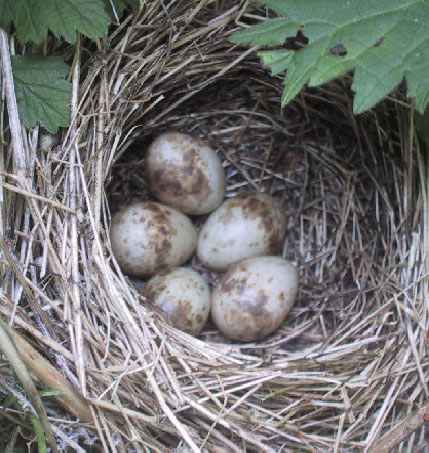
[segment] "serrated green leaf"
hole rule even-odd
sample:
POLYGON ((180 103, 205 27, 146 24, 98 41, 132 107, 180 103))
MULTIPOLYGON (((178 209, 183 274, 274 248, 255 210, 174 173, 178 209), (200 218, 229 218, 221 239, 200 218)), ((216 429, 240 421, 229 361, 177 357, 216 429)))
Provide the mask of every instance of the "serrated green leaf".
POLYGON ((289 68, 287 76, 284 82, 284 90, 281 101, 283 106, 285 105, 295 98, 310 78, 312 72, 319 63, 328 43, 328 39, 326 38, 319 41, 305 52, 296 52, 289 68))
POLYGON ((17 99, 19 111, 25 125, 30 128, 40 124, 50 132, 54 133, 61 127, 68 126, 70 118, 71 83, 64 79, 70 69, 59 57, 14 56, 12 61, 12 65, 17 99))
POLYGON ((356 93, 354 101, 354 112, 358 113, 368 110, 387 95, 405 78, 408 89, 408 95, 415 98, 418 111, 423 112, 429 102, 429 5, 429 0, 323 0, 265 0, 264 4, 286 18, 269 19, 263 24, 253 27, 257 32, 252 39, 252 27, 240 32, 244 34, 238 42, 233 34, 233 42, 237 42, 257 45, 268 42, 274 45, 289 37, 295 36, 298 30, 302 30, 309 42, 305 48, 293 52, 293 56, 280 64, 273 59, 271 63, 263 62, 270 66, 274 73, 281 67, 281 71, 288 70, 285 80, 285 86, 282 102, 286 103, 293 99, 304 85, 317 86, 344 74, 354 69, 354 81, 352 87, 356 93), (269 26, 275 20, 274 39, 269 38, 269 26), (337 52, 341 48, 345 52, 337 52), (292 25, 291 30, 286 24, 292 25))
POLYGON ((409 68, 406 73, 406 77, 409 96, 414 98, 415 100, 417 110, 421 113, 426 112, 426 107, 429 103, 429 46, 427 40, 420 45, 421 46, 416 47, 415 51, 408 55, 406 61, 406 65, 409 68))
POLYGON ((285 42, 286 38, 296 34, 297 28, 299 28, 299 23, 293 22, 283 19, 273 19, 238 32, 233 35, 231 39, 232 42, 238 44, 248 44, 269 46, 274 45, 280 45, 285 42))
MULTIPOLYGON (((278 13, 279 15, 286 16, 294 20, 305 21, 311 16, 311 20, 329 23, 336 27, 340 27, 344 25, 376 16, 383 16, 386 12, 401 11, 408 6, 419 2, 419 0, 347 0, 342 1, 330 0, 319 1, 315 0, 307 0, 303 2, 300 0, 265 0, 264 4, 278 13)), ((424 2, 427 0, 420 0, 424 2)))
POLYGON ((14 22, 18 39, 22 42, 28 42, 41 43, 46 39, 48 31, 46 25, 45 27, 44 9, 39 0, 16 0, 15 13, 14 22))
POLYGON ((17 32, 18 39, 23 42, 27 42, 42 43, 46 38, 49 29, 56 37, 61 37, 71 43, 76 41, 77 33, 81 33, 86 36, 93 39, 99 38, 106 35, 110 21, 109 15, 107 11, 105 0, 15 0, 15 15, 14 20, 17 32))
POLYGON ((273 50, 271 51, 264 51, 258 52, 258 55, 261 59, 264 65, 272 67, 271 68, 272 75, 276 75, 281 73, 285 71, 289 66, 293 57, 293 52, 286 50, 273 50))
POLYGON ((48 17, 46 22, 49 29, 58 37, 64 37, 68 42, 72 43, 76 41, 77 31, 92 39, 96 39, 106 35, 110 21, 110 19, 106 11, 103 0, 47 0, 45 6, 48 17))

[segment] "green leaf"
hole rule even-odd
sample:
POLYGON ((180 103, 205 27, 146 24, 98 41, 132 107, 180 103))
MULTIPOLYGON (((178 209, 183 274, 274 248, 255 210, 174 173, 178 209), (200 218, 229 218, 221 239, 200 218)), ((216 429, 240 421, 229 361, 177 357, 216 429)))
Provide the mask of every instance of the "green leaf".
POLYGON ((270 66, 274 75, 287 70, 284 83, 283 104, 290 102, 306 84, 310 86, 319 86, 354 69, 354 81, 352 87, 355 92, 354 107, 355 113, 363 112, 371 108, 393 90, 402 80, 406 79, 409 96, 415 98, 417 110, 423 113, 429 101, 429 0, 418 0, 265 0, 264 4, 283 17, 268 20, 263 23, 232 35, 232 42, 254 45, 276 45, 283 44, 286 38, 295 36, 300 29, 308 39, 308 44, 304 48, 278 58, 265 54, 261 55, 263 62, 270 66))
MULTIPOLYGON (((43 42, 46 38, 49 29, 57 38, 61 37, 71 43, 76 41, 77 33, 81 33, 86 36, 93 39, 99 38, 106 35, 110 21, 109 15, 107 11, 105 0, 15 0, 13 7, 14 11, 13 19, 15 24, 18 39, 23 42, 33 42, 37 44, 43 42)), ((0 0, 1 3, 6 0, 0 0)))
POLYGON ((292 60, 293 56, 293 52, 286 50, 273 50, 271 51, 264 51, 258 52, 258 55, 261 59, 264 65, 271 67, 272 75, 276 75, 284 71, 290 64, 292 60))
POLYGON ((14 56, 12 62, 14 80, 19 111, 25 125, 30 128, 39 123, 50 132, 55 133, 59 127, 64 127, 69 124, 70 118, 71 83, 65 80, 69 68, 59 57, 14 56))
POLYGON ((50 30, 58 37, 62 36, 70 43, 75 42, 76 38, 76 33, 79 32, 92 39, 96 39, 104 36, 107 34, 110 18, 105 10, 105 6, 103 0, 49 0, 51 10, 47 10, 49 19, 47 23, 50 30))
POLYGON ((3 29, 8 29, 15 16, 15 0, 0 0, 0 27, 5 28, 3 29))
POLYGON ((59 390, 53 389, 47 389, 40 391, 40 395, 44 398, 49 397, 56 397, 64 395, 62 394, 64 393, 59 390))
POLYGON ((281 44, 285 42, 286 38, 296 34, 297 28, 299 28, 299 23, 293 22, 283 19, 273 19, 263 23, 238 32, 232 36, 231 41, 237 44, 242 44, 265 45, 265 46, 281 44))
POLYGON ((289 69, 288 76, 285 80, 284 87, 284 91, 282 97, 282 105, 285 105, 295 98, 295 96, 299 93, 311 76, 312 72, 317 66, 322 56, 327 44, 327 38, 321 40, 311 47, 305 52, 296 52, 292 61, 292 65, 289 69))
POLYGON ((16 35, 21 42, 25 42, 30 41, 36 43, 41 43, 46 39, 48 30, 45 24, 46 20, 44 16, 45 9, 39 3, 37 0, 16 0, 15 9, 14 21, 16 29, 16 35))
POLYGON ((39 453, 47 453, 47 447, 46 436, 41 423, 37 417, 33 415, 32 417, 31 415, 31 420, 36 437, 37 442, 38 450, 39 453))

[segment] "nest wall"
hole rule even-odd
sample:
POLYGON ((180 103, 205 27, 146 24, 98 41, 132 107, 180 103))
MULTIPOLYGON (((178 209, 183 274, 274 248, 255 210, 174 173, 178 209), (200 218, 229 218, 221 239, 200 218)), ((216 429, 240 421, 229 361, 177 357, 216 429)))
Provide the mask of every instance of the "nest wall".
MULTIPOLYGON (((92 59, 86 59, 84 44, 74 71, 73 122, 59 146, 39 152, 31 135, 27 142, 34 196, 6 192, 4 215, 7 244, 14 244, 16 267, 7 267, 0 309, 90 402, 92 424, 104 451, 202 451, 207 452, 358 451, 377 447, 380 438, 427 399, 426 333, 428 326, 425 273, 425 196, 418 181, 425 168, 414 147, 409 109, 399 101, 388 100, 368 115, 354 117, 348 78, 316 90, 307 90, 285 110, 280 110, 281 80, 269 76, 252 52, 234 47, 227 39, 241 21, 254 20, 259 12, 246 13, 246 2, 208 1, 148 2, 139 15, 131 15, 115 28, 92 59), (301 284, 297 303, 284 326, 265 341, 247 345, 225 341, 210 324, 198 339, 170 327, 140 296, 130 279, 122 274, 112 255, 108 236, 111 214, 133 199, 148 199, 144 163, 146 145, 157 133, 171 128, 205 139, 220 153, 227 175, 227 197, 246 190, 273 193, 286 201, 287 231, 283 255, 298 264, 301 284)), ((424 442, 424 428, 417 429, 401 444, 404 450, 424 442)), ((214 285, 219 277, 205 270, 194 258, 192 264, 214 285)))

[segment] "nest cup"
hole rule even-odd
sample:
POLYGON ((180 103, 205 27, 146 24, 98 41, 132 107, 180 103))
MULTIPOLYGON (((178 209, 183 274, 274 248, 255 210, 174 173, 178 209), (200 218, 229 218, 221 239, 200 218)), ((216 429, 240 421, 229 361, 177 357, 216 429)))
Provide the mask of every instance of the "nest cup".
MULTIPOLYGON (((94 63, 79 85, 79 104, 74 105, 77 117, 59 150, 45 156, 44 169, 55 168, 49 180, 52 187, 62 188, 81 210, 80 218, 61 212, 54 220, 47 214, 42 217, 54 254, 64 260, 49 259, 49 269, 56 277, 42 287, 46 297, 64 301, 54 310, 55 339, 67 348, 67 371, 84 394, 107 403, 94 403, 94 421, 100 441, 106 446, 116 441, 126 448, 151 448, 155 451, 252 452, 307 451, 359 451, 375 445, 425 399, 427 367, 424 357, 428 313, 424 301, 424 233, 421 212, 425 202, 418 183, 424 162, 417 162, 409 126, 410 114, 399 102, 387 101, 370 113, 357 117, 352 114, 349 82, 346 78, 317 90, 306 90, 287 108, 280 110, 281 80, 270 76, 252 53, 235 47, 227 41, 240 20, 249 20, 238 3, 205 1, 196 5, 191 2, 150 2, 139 15, 128 16, 106 41, 103 60, 94 63), (140 299, 138 292, 112 259, 108 233, 112 213, 134 199, 148 199, 144 162, 146 146, 157 134, 172 129, 205 139, 222 157, 227 177, 227 197, 243 191, 263 191, 282 198, 288 223, 283 256, 297 263, 301 275, 298 299, 282 328, 262 342, 246 344, 225 341, 210 324, 197 339, 173 328, 140 299)), ((405 443, 418 446, 424 432, 419 427, 405 443)), ((205 270, 194 260, 193 264, 215 285, 218 276, 205 270)), ((41 185, 41 195, 52 194, 47 186, 41 185)))

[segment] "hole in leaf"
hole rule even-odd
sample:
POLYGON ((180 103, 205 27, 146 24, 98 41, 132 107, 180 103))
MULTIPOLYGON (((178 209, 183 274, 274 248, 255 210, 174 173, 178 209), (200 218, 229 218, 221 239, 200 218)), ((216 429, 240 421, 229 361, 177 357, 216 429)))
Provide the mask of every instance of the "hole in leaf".
POLYGON ((336 45, 329 49, 330 53, 335 56, 343 56, 347 55, 347 50, 345 46, 341 43, 336 44, 336 45))
POLYGON ((296 36, 287 38, 284 45, 284 48, 290 50, 297 50, 301 49, 307 45, 309 41, 309 40, 304 34, 302 30, 298 30, 296 36))
POLYGON ((377 47, 381 45, 383 43, 384 39, 384 37, 380 37, 376 42, 373 47, 377 47))

